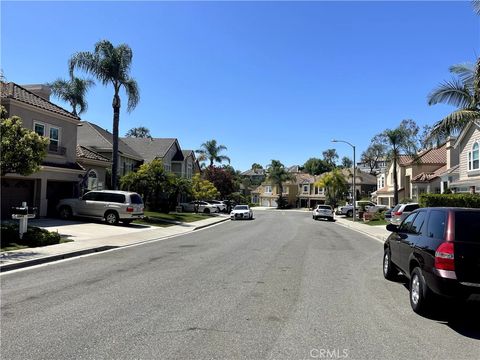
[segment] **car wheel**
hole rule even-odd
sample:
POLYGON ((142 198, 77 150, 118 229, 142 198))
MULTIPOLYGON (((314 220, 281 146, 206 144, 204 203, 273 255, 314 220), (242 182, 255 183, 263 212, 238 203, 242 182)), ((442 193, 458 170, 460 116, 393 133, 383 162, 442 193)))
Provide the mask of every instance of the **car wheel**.
POLYGON ((335 220, 333 219, 335 218, 331 217, 327 219, 332 222, 335 220))
POLYGON ((391 261, 391 255, 390 251, 387 247, 384 252, 383 263, 383 274, 385 279, 393 281, 396 280, 398 274, 398 270, 396 269, 394 264, 391 261))
POLYGON ((352 217, 353 215, 353 211, 352 210, 348 210, 346 216, 348 217, 352 217))
POLYGON ((60 218, 66 220, 71 218, 72 216, 72 209, 68 206, 62 206, 59 210, 59 214, 60 218))
POLYGON ((421 315, 427 314, 427 313, 431 308, 433 301, 434 294, 432 292, 428 287, 422 274, 420 268, 416 267, 411 273, 409 295, 410 293, 410 303, 413 311, 421 315))
POLYGON ((203 212, 206 214, 209 214, 210 213, 210 209, 206 208, 205 208, 203 212))
POLYGON ((119 217, 117 213, 113 211, 110 211, 105 213, 105 220, 107 224, 112 225, 117 225, 119 221, 119 217))

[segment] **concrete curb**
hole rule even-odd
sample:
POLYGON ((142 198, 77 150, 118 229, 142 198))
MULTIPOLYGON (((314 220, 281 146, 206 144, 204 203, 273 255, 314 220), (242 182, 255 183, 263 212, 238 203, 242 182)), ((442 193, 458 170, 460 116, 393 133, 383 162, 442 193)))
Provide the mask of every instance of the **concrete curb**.
POLYGON ((195 231, 201 229, 218 224, 224 222, 228 220, 230 220, 230 218, 224 218, 224 219, 211 223, 203 225, 198 226, 193 229, 193 231, 195 231))
POLYGON ((382 243, 383 244, 386 240, 387 239, 383 237, 385 236, 378 235, 374 235, 366 231, 360 229, 356 227, 351 226, 347 224, 342 223, 337 221, 336 223, 344 227, 358 232, 368 236, 382 243))
POLYGON ((7 264, 0 266, 0 272, 5 272, 18 269, 46 263, 80 256, 98 252, 101 252, 117 248, 120 248, 116 246, 102 246, 98 247, 76 251, 57 255, 49 256, 42 257, 30 260, 20 261, 16 263, 7 264))

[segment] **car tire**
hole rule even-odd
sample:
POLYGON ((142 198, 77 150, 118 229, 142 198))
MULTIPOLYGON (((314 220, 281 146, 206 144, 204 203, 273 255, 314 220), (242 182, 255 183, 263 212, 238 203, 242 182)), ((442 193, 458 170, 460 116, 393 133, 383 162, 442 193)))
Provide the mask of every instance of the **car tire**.
POLYGON ((398 271, 393 263, 392 264, 391 258, 391 254, 389 248, 386 248, 384 252, 383 261, 383 274, 384 278, 391 281, 395 281, 396 280, 398 275, 398 271))
POLYGON ((347 217, 353 217, 353 211, 352 210, 348 210, 346 214, 347 217))
POLYGON ((331 217, 327 219, 332 222, 335 220, 333 219, 335 218, 331 217))
POLYGON ((117 212, 113 211, 107 211, 105 214, 105 220, 107 224, 112 225, 117 225, 119 221, 119 217, 117 212))
POLYGON ((415 313, 422 315, 426 315, 431 310, 432 304, 434 300, 434 296, 433 292, 429 289, 426 283, 422 273, 419 267, 415 267, 411 273, 410 282, 409 293, 410 303, 412 308, 415 313))
POLYGON ((210 213, 210 209, 206 208, 205 208, 203 212, 206 214, 209 214, 210 213))
POLYGON ((59 210, 59 217, 64 220, 67 220, 72 218, 72 210, 70 206, 61 206, 59 210))

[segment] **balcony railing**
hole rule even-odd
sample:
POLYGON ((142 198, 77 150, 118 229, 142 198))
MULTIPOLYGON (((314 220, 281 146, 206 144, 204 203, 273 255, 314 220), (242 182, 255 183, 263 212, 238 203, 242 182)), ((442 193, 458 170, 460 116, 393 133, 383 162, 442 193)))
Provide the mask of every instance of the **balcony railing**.
POLYGON ((66 151, 66 149, 67 148, 63 147, 56 145, 58 144, 50 143, 48 147, 48 153, 60 155, 65 155, 66 151))

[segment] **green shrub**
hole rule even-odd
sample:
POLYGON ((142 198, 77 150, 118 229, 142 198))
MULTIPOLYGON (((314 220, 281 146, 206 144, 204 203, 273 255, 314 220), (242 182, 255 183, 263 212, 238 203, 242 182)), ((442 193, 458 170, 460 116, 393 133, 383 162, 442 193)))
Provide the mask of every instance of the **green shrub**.
POLYGON ((37 247, 51 245, 60 243, 61 237, 58 233, 48 231, 44 229, 36 227, 28 227, 27 232, 23 234, 23 238, 21 239, 19 238, 18 229, 18 224, 1 224, 1 247, 4 248, 9 244, 13 244, 24 245, 30 247, 37 247))
POLYGON ((421 194, 419 203, 421 207, 455 207, 476 208, 480 208, 480 194, 421 194))

